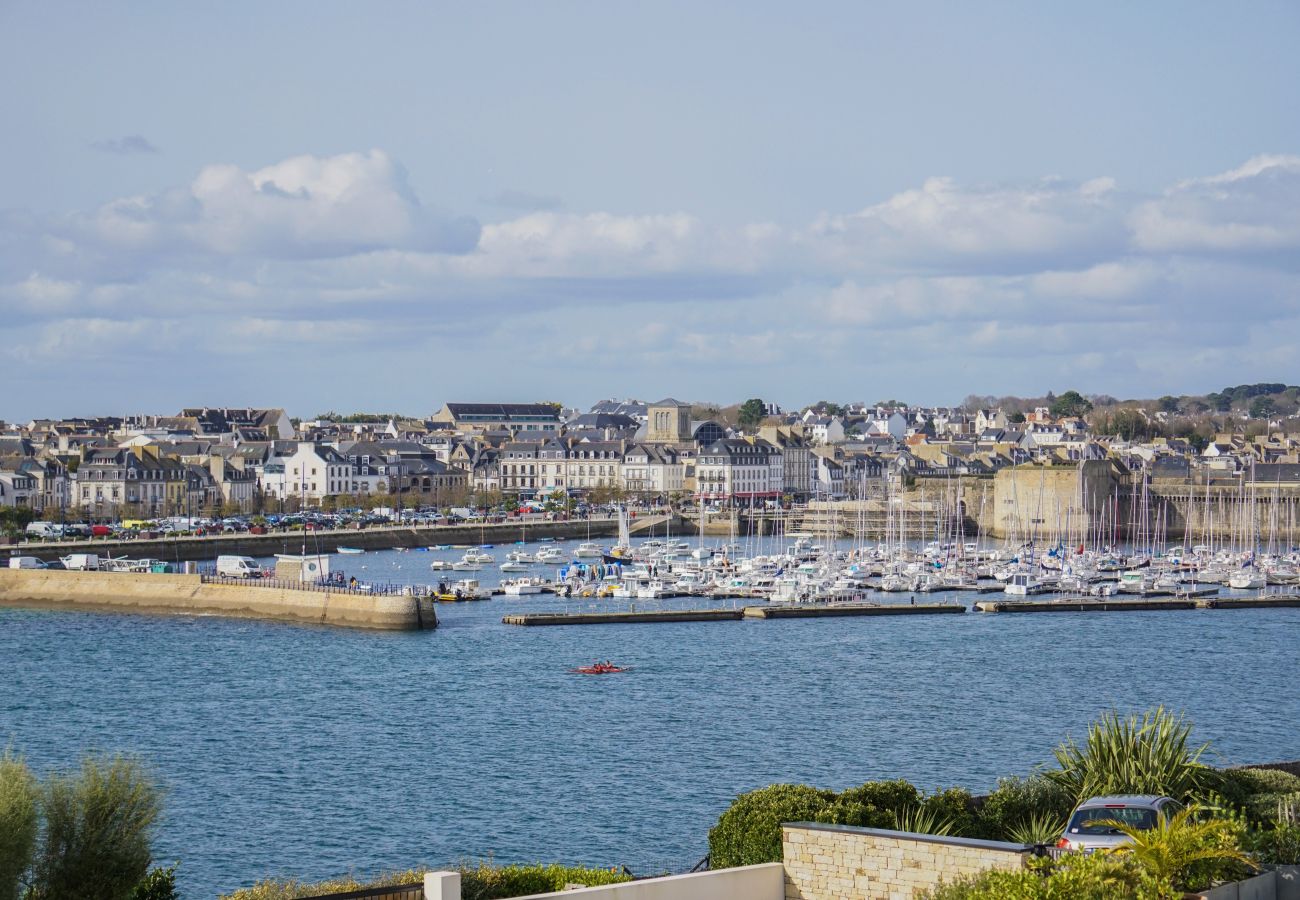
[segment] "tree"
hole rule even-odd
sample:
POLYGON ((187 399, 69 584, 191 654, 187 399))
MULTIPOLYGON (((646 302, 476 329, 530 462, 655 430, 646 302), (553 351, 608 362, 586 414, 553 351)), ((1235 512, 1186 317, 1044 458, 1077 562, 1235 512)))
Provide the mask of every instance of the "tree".
POLYGON ((1249 417, 1257 419, 1269 418, 1275 410, 1275 403, 1272 397, 1264 396, 1258 396, 1251 403, 1249 410, 1249 417))
POLYGON ((35 517, 35 511, 29 507, 0 507, 0 531, 7 535, 14 536, 22 534, 35 517))
MULTIPOLYGON (((1055 417, 1081 417, 1092 411, 1093 404, 1076 391, 1070 390, 1055 398, 1050 400, 1049 412, 1055 417)), ((1052 396, 1049 391, 1048 398, 1052 396)))
POLYGON ((1013 411, 1006 417, 1009 424, 1023 424, 1026 420, 1026 416, 1023 412, 1017 411, 1013 411))
POLYGON ((766 415, 766 404, 760 399, 752 398, 745 401, 740 407, 738 413, 739 424, 746 427, 753 427, 758 425, 766 415))
POLYGON ((1170 395, 1164 395, 1158 401, 1159 409, 1164 412, 1177 412, 1179 408, 1179 399, 1170 395))
POLYGON ((150 834, 161 812, 160 790, 138 762, 122 757, 103 759, 89 757, 84 760, 80 772, 71 775, 57 774, 49 776, 43 790, 44 830, 34 869, 35 896, 44 900, 76 896, 90 900, 128 900, 135 886, 146 876, 151 861, 150 834))
POLYGON ((30 867, 36 845, 38 830, 38 789, 36 780, 24 762, 7 751, 0 758, 0 900, 15 900, 24 895, 19 884, 30 867))

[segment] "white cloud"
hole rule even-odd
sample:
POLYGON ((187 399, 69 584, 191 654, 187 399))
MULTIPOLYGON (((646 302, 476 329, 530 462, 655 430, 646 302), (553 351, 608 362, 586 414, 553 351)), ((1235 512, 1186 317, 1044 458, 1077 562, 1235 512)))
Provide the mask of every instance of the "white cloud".
POLYGON ((408 185, 405 171, 381 150, 328 157, 300 156, 251 172, 226 164, 206 166, 187 188, 119 199, 78 220, 82 239, 140 252, 186 253, 195 252, 222 256, 293 257, 341 256, 378 248, 400 247, 442 252, 462 252, 473 247, 478 237, 477 223, 467 219, 454 219, 422 206, 408 185))
MULTIPOLYGON (((37 390, 97 391, 101 374, 142 357, 176 367, 178 397, 196 383, 195 355, 211 360, 223 383, 280 391, 251 360, 266 359, 318 390, 337 381, 340 358, 422 370, 432 360, 474 363, 551 347, 567 352, 564 365, 539 369, 548 394, 617 389, 609 372, 627 373, 624 390, 704 395, 733 382, 742 393, 820 394, 858 394, 856 378, 899 377, 898 394, 914 379, 931 385, 935 400, 1090 373, 1092 389, 1130 395, 1142 389, 1121 380, 1141 375, 1164 389, 1193 360, 1216 381, 1282 377, 1262 370, 1293 351, 1300 328, 1300 274, 1279 260, 1295 260, 1300 157, 1259 157, 1230 172, 1176 184, 1159 197, 1133 197, 1107 177, 974 188, 940 177, 852 213, 828 213, 813 223, 719 225, 678 210, 638 214, 537 210, 480 227, 430 209, 414 195, 400 166, 380 150, 329 157, 299 156, 260 169, 208 165, 186 187, 116 200, 99 209, 54 219, 0 210, 0 302, 12 325, 4 358, 18 362, 37 390)), ((487 379, 477 392, 517 394, 518 366, 442 365, 436 378, 487 379)))
POLYGON ((1258 156, 1238 168, 1222 174, 1182 182, 1167 190, 1162 197, 1136 206, 1130 218, 1135 247, 1147 252, 1265 253, 1300 250, 1300 156, 1258 156))
POLYGON ((1077 185, 1053 179, 1029 186, 981 188, 963 187, 950 178, 929 178, 921 187, 900 193, 883 202, 848 215, 825 215, 803 237, 816 257, 831 265, 850 269, 931 271, 1031 271, 1044 265, 1080 264, 1103 258, 1122 247, 1122 204, 1111 178, 1096 179, 1077 185))

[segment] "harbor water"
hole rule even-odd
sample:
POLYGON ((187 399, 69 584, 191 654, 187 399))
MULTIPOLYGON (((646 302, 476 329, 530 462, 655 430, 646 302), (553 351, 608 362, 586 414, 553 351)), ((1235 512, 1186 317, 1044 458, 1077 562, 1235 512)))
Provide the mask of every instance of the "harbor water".
MULTIPOLYGON (((309 878, 481 860, 625 865, 638 874, 688 868, 706 854, 708 828, 737 793, 777 781, 803 781, 837 789, 875 778, 907 777, 927 789, 958 784, 977 792, 1051 759, 1051 747, 1107 709, 1140 710, 1160 703, 1188 714, 1220 764, 1300 758, 1300 609, 814 619, 517 629, 500 623, 509 612, 627 608, 627 601, 568 601, 544 595, 439 605, 440 627, 434 632, 364 632, 223 619, 0 610, 0 738, 42 771, 75 765, 84 750, 137 753, 154 768, 167 790, 165 817, 155 842, 159 863, 180 862, 178 878, 186 898, 210 897, 271 875, 309 878), (630 673, 586 678, 569 670, 598 658, 633 667, 630 673)), ((469 576, 495 583, 494 566, 477 573, 430 572, 430 559, 460 557, 452 552, 386 552, 334 557, 336 567, 363 580, 426 583, 469 576)), ((729 605, 731 601, 644 601, 653 607, 729 605)))

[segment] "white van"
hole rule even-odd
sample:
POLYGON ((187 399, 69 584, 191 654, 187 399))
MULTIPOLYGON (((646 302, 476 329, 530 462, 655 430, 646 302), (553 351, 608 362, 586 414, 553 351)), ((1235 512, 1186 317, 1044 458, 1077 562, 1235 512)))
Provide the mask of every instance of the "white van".
POLYGON ((218 575, 228 577, 247 578, 262 577, 263 571, 259 564, 251 557, 227 555, 218 557, 216 569, 218 575))
POLYGON ((99 570, 99 559, 97 554, 93 554, 77 553, 61 558, 66 570, 93 571, 99 570))
POLYGON ((54 538, 62 538, 65 534, 65 530, 63 526, 55 523, 44 521, 33 521, 26 526, 25 532, 28 537, 33 537, 45 539, 54 538))
POLYGON ((11 569, 45 569, 46 565, 43 561, 36 557, 28 556, 14 556, 9 558, 7 566, 11 569))

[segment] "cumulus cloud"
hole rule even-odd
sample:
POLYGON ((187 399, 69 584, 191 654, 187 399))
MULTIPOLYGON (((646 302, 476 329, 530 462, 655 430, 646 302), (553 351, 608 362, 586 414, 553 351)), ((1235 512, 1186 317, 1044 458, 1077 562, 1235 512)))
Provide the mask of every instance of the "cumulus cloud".
POLYGON ((1262 253, 1300 250, 1300 156, 1258 156, 1236 169, 1218 175, 1185 181, 1168 189, 1162 197, 1137 205, 1130 218, 1135 245, 1144 252, 1262 253))
POLYGON ((830 265, 861 269, 884 268, 919 271, 1027 271, 1044 265, 1087 264, 1120 251, 1125 241, 1122 225, 1123 203, 1111 179, 1101 178, 1078 184, 1053 179, 1025 186, 993 187, 965 187, 946 177, 935 177, 912 189, 854 213, 822 216, 802 237, 817 258, 830 265))
MULTIPOLYGON (((1293 354, 1300 329, 1300 157, 1258 157, 1231 171, 1174 184, 1156 196, 1130 194, 1109 178, 979 186, 939 177, 851 212, 828 212, 810 223, 719 225, 678 209, 629 214, 549 208, 549 199, 508 191, 494 199, 521 212, 482 227, 417 198, 401 165, 380 150, 334 156, 298 156, 260 168, 207 165, 184 187, 117 199, 99 208, 55 217, 0 210, 0 303, 10 318, 12 339, 0 355, 21 365, 37 391, 83 361, 101 368, 151 347, 181 364, 195 352, 226 363, 222 382, 241 383, 250 358, 271 355, 319 386, 336 378, 339 353, 389 362, 496 358, 507 347, 556 347, 572 351, 547 393, 586 392, 614 371, 639 373, 621 389, 640 393, 670 373, 684 373, 744 392, 826 393, 814 380, 830 367, 836 383, 902 373, 934 384, 933 399, 1040 386, 1043 381, 1095 372, 1093 389, 1129 395, 1141 389, 1118 380, 1145 377, 1162 391, 1177 388, 1191 360, 1216 381, 1281 378, 1267 368, 1293 354)), ((501 395, 517 394, 517 372, 473 369, 474 377, 499 378, 501 395)), ((700 396, 712 387, 669 381, 663 392, 700 396)))
POLYGON ((101 152, 120 155, 143 154, 154 154, 159 152, 158 148, 142 135, 135 134, 120 138, 95 140, 90 143, 91 148, 101 152))
POLYGON ((197 252, 222 256, 301 257, 339 256, 375 249, 396 247, 441 252, 465 252, 477 244, 478 226, 472 219, 449 216, 421 204, 409 186, 405 171, 381 150, 328 157, 300 156, 251 172, 229 164, 205 166, 188 187, 119 199, 75 220, 76 237, 135 252, 197 252))

